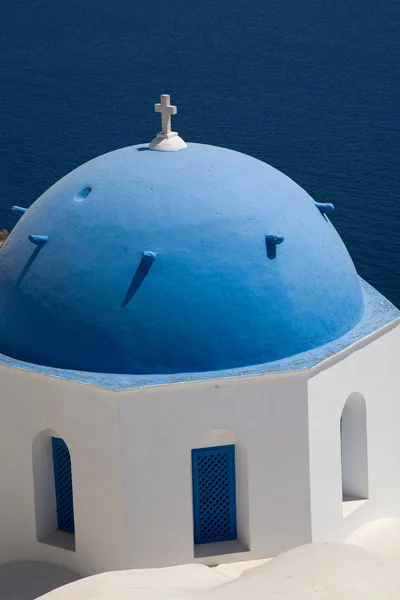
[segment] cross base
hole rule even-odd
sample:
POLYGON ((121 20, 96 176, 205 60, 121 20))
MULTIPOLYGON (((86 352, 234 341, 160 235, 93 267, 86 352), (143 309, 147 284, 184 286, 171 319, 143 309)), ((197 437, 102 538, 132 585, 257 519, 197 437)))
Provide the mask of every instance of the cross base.
POLYGON ((176 151, 181 150, 187 148, 187 146, 183 139, 179 137, 178 132, 170 132, 166 134, 159 132, 149 145, 149 149, 153 150, 162 151, 176 151))

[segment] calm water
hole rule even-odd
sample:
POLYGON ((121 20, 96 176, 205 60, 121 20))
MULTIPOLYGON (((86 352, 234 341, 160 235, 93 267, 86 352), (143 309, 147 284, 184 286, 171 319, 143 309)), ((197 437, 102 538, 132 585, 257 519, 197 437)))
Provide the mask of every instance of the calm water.
POLYGON ((1 152, 0 227, 12 228, 14 220, 7 210, 14 204, 27 206, 60 177, 88 159, 117 147, 149 141, 160 125, 151 108, 161 92, 170 93, 180 109, 175 126, 186 140, 231 147, 265 160, 292 177, 318 201, 335 203, 337 209, 333 220, 353 256, 360 274, 400 307, 400 204, 399 181, 400 135, 400 0, 151 0, 2 0, 0 11, 1 59, 1 152))

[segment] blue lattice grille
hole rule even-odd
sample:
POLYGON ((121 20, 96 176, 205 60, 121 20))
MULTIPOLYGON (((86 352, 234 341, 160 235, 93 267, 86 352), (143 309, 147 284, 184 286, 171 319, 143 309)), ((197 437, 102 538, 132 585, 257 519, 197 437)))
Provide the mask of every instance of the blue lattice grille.
POLYGON ((58 529, 74 534, 74 519, 72 482, 70 454, 67 446, 62 439, 53 437, 52 441, 53 459, 56 497, 58 529))
POLYGON ((192 450, 193 490, 194 530, 194 540, 196 544, 210 543, 237 539, 236 523, 236 500, 235 477, 235 445, 226 445, 192 450))

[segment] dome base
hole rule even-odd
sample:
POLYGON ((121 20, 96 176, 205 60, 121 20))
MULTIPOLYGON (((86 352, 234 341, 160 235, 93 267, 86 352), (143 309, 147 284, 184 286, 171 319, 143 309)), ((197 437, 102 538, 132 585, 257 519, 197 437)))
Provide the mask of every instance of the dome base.
POLYGON ((171 132, 167 134, 159 133, 152 141, 149 146, 150 150, 165 151, 176 151, 181 150, 187 148, 187 146, 183 139, 179 137, 177 132, 171 132))

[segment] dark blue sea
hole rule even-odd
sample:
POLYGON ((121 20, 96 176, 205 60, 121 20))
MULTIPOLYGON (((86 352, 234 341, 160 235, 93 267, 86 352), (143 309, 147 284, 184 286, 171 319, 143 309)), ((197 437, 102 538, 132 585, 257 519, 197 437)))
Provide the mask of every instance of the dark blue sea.
POLYGON ((360 274, 400 307, 400 76, 400 0, 131 0, 2 0, 0 9, 1 72, 1 132, 0 228, 12 228, 14 220, 8 209, 15 204, 27 206, 61 176, 96 155, 130 144, 149 142, 159 128, 159 118, 152 110, 161 93, 170 93, 179 110, 174 126, 186 140, 229 147, 265 160, 293 178, 317 200, 336 204, 333 220, 354 259, 360 274))

